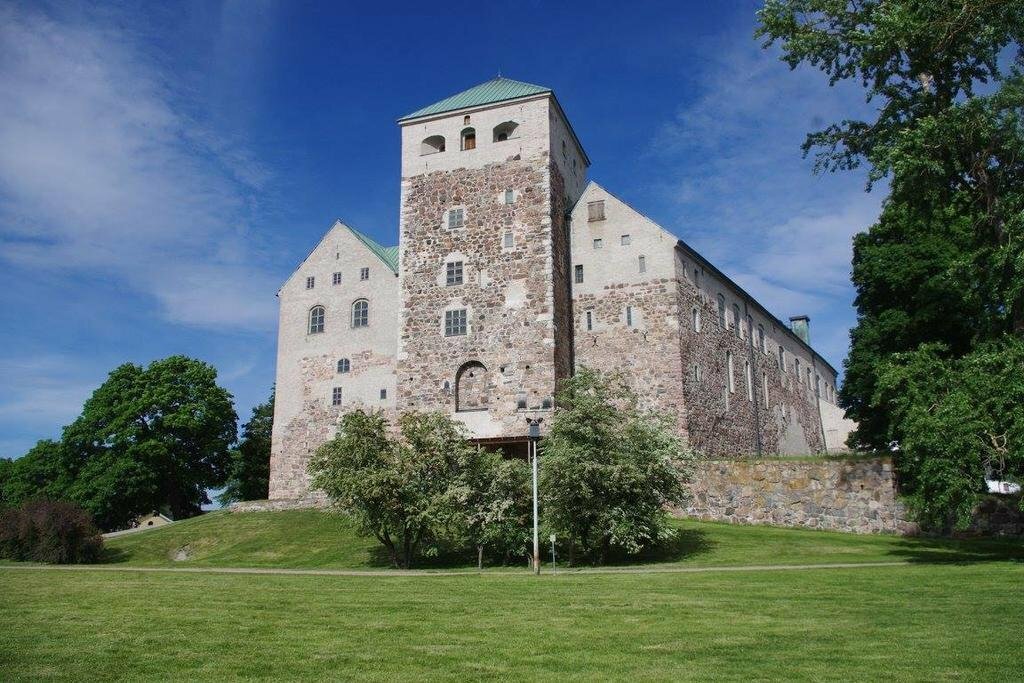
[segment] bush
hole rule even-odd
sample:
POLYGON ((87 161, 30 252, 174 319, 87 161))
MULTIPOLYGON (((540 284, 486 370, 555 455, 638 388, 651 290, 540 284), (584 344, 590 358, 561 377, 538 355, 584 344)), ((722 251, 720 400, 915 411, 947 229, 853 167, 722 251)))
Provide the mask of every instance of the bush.
POLYGON ((54 564, 94 563, 102 553, 103 540, 90 515, 78 506, 68 502, 34 501, 0 513, 0 558, 23 561, 31 561, 54 564))

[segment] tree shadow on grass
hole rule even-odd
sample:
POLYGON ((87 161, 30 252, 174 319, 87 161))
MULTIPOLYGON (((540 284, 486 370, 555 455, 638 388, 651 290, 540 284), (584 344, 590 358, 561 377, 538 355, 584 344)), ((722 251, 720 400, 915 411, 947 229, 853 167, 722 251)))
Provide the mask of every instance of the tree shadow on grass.
POLYGON ((130 556, 128 552, 121 548, 115 548, 108 545, 104 545, 101 555, 97 560, 95 564, 117 564, 126 562, 130 556))
POLYGON ((697 529, 677 529, 676 535, 671 539, 657 546, 646 549, 640 553, 631 555, 621 552, 612 552, 606 560, 603 566, 624 566, 669 563, 673 563, 711 552, 719 543, 711 539, 704 531, 697 529))
POLYGON ((1006 561, 1024 562, 1024 539, 915 537, 904 539, 887 554, 913 563, 932 564, 963 564, 1006 561))

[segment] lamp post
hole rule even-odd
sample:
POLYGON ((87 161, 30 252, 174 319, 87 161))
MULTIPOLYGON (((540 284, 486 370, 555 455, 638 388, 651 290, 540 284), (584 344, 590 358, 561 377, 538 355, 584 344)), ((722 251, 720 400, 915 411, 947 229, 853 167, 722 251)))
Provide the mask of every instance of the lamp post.
POLYGON ((539 575, 540 569, 539 530, 538 499, 538 471, 537 444, 540 438, 540 425, 543 418, 526 418, 529 427, 528 436, 528 449, 531 460, 532 470, 533 514, 533 565, 534 573, 539 575))

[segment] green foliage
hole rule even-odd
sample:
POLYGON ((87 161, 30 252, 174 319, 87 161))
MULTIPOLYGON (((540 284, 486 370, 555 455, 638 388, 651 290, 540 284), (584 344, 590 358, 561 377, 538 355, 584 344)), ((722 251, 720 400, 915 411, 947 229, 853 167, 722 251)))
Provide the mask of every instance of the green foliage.
POLYGON ((218 501, 223 504, 244 500, 262 500, 268 497, 271 442, 275 396, 273 390, 267 401, 254 407, 249 421, 243 425, 239 443, 231 452, 227 483, 224 490, 218 497, 218 501))
POLYGON ((4 559, 59 564, 89 563, 99 560, 103 546, 103 539, 87 512, 72 503, 40 500, 26 503, 20 507, 8 509, 0 514, 0 558, 4 559))
POLYGON ((529 465, 524 461, 505 459, 500 452, 480 450, 468 461, 460 476, 459 503, 463 512, 463 526, 467 543, 478 549, 478 566, 482 565, 485 547, 501 561, 507 563, 515 557, 527 557, 530 544, 529 529, 532 523, 532 514, 529 465))
POLYGON ((198 514, 203 503, 207 503, 206 490, 224 484, 230 446, 236 439, 236 418, 230 394, 216 384, 216 370, 203 362, 175 355, 143 367, 128 363, 116 368, 86 402, 81 415, 64 429, 61 442, 41 441, 29 453, 14 462, 13 470, 4 485, 4 496, 13 506, 34 498, 72 501, 87 510, 103 529, 125 528, 137 515, 165 508, 177 519, 198 514))
POLYGON ((981 345, 963 357, 950 359, 944 346, 927 343, 915 351, 896 355, 886 364, 879 380, 873 403, 886 406, 893 414, 890 438, 901 445, 900 468, 908 480, 909 501, 923 524, 935 529, 965 528, 985 488, 985 475, 1014 479, 1024 474, 1024 341, 1008 335, 999 341, 981 345))
POLYGON ((902 486, 925 524, 941 527, 964 524, 983 482, 984 467, 998 448, 984 443, 1007 436, 1007 459, 1014 461, 1012 435, 1001 431, 1018 420, 1013 403, 1002 399, 984 403, 995 413, 983 416, 974 409, 987 391, 1004 392, 1004 398, 1017 396, 1007 371, 982 379, 971 374, 992 370, 999 353, 1014 358, 1014 343, 1024 336, 1024 78, 1021 72, 1024 2, 981 0, 768 0, 761 11, 758 35, 781 46, 784 60, 793 68, 806 63, 826 72, 832 82, 858 79, 878 115, 871 121, 846 120, 809 135, 803 150, 817 149, 817 170, 850 169, 867 162, 870 183, 888 177, 892 189, 878 223, 855 239, 853 278, 857 291, 858 324, 853 331, 841 400, 859 425, 850 445, 877 448, 898 445, 902 486), (1017 63, 1007 68, 1006 55, 1016 49, 1017 63))
POLYGON ((632 554, 670 538, 674 532, 664 507, 684 503, 686 473, 682 446, 665 417, 639 410, 636 395, 616 376, 606 376, 583 366, 574 376, 561 383, 550 433, 543 443, 541 491, 545 524, 568 544, 570 564, 579 550, 603 562, 613 547, 632 554))
POLYGON ((470 520, 488 503, 485 495, 473 496, 472 485, 484 475, 482 467, 494 460, 481 457, 476 448, 467 443, 464 427, 442 413, 406 413, 398 418, 398 434, 392 434, 389 424, 381 412, 367 413, 357 409, 343 416, 337 437, 319 448, 309 464, 313 487, 325 492, 335 505, 352 516, 364 532, 377 538, 386 549, 396 567, 409 568, 421 552, 436 553, 441 542, 469 535, 470 520))

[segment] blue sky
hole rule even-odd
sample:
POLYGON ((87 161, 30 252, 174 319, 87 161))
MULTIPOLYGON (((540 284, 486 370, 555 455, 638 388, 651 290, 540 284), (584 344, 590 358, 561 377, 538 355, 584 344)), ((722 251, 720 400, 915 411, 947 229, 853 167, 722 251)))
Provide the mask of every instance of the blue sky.
POLYGON ((397 117, 498 74, 554 88, 593 163, 589 176, 692 244, 779 315, 810 314, 813 345, 839 368, 854 318, 849 280, 850 237, 877 217, 881 195, 864 193, 864 178, 857 174, 815 177, 798 149, 806 132, 865 109, 862 94, 853 88, 831 88, 818 72, 790 69, 753 39, 757 2, 578 3, 560 2, 410 4, 373 12, 343 3, 203 0, 199 2, 105 4, 0 2, 0 388, 0 456, 17 457, 40 438, 57 436, 111 369, 125 361, 141 363, 180 352, 216 365, 243 418, 268 394, 274 377, 276 290, 337 216, 387 244, 396 244, 399 191, 399 139, 397 117))

